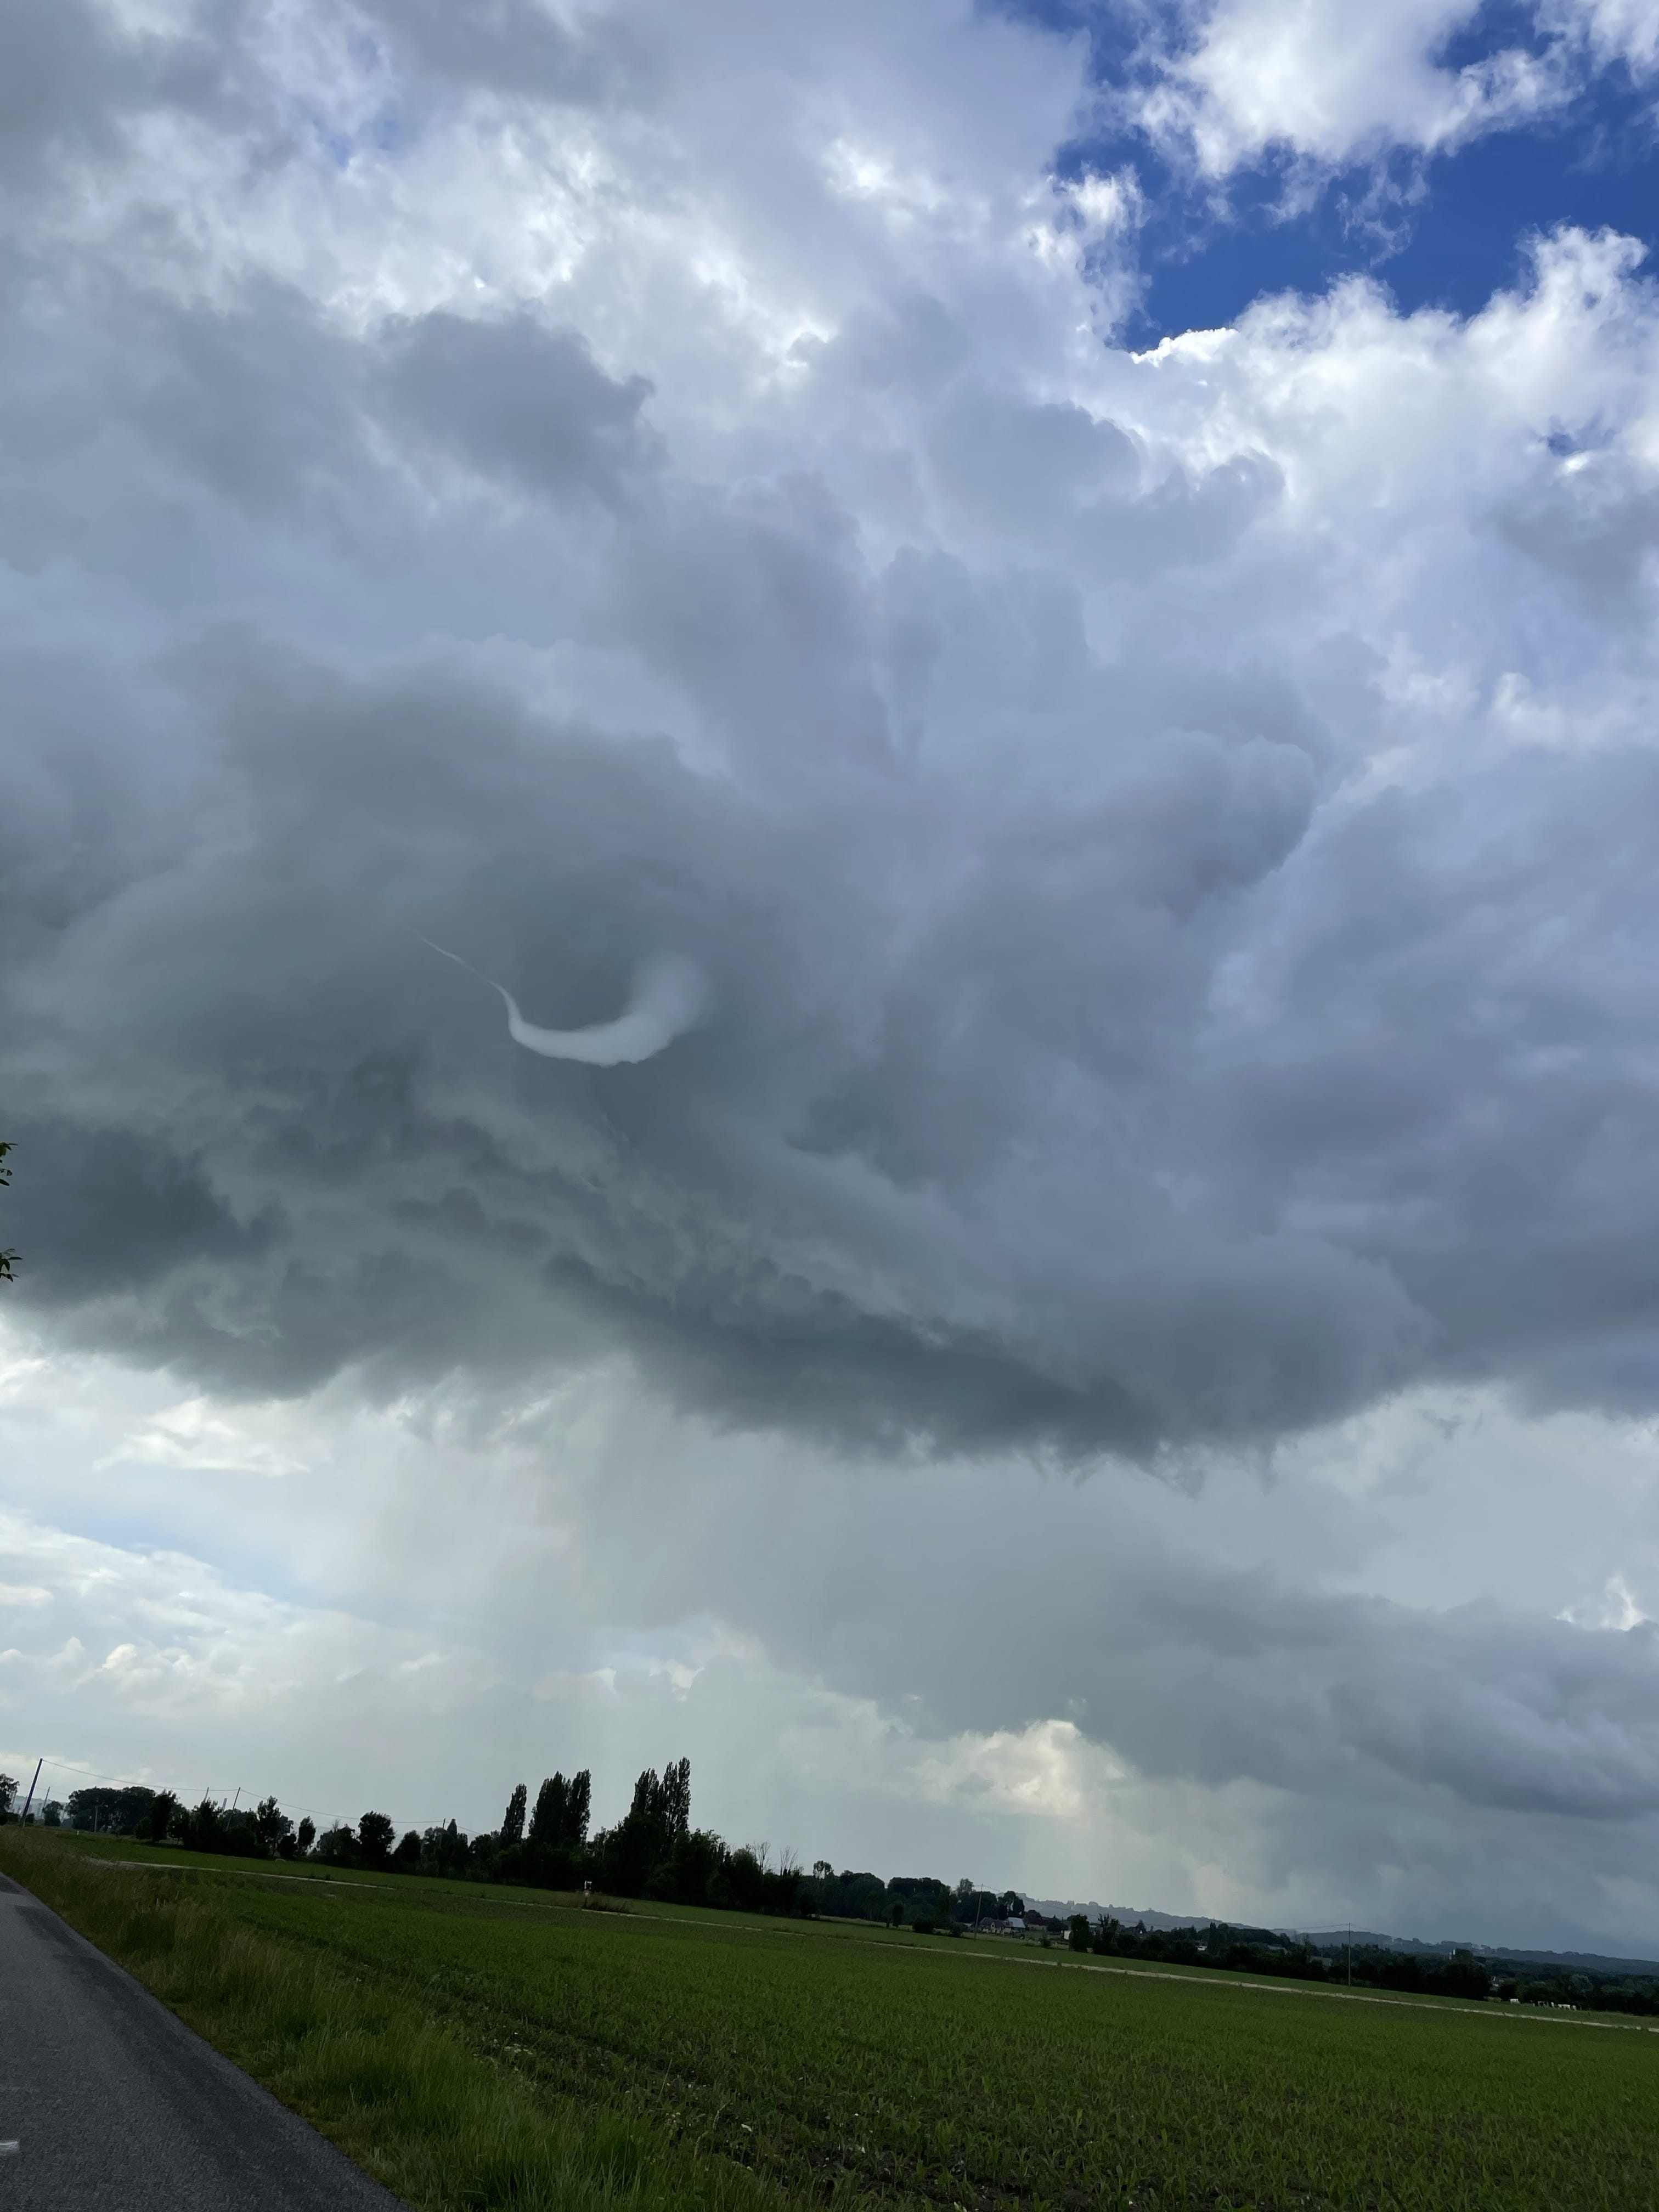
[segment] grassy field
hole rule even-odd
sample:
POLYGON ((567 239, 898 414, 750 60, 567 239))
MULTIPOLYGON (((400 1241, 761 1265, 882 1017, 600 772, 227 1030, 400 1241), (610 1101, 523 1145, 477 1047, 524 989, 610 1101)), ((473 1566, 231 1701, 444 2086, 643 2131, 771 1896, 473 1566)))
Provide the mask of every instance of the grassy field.
POLYGON ((792 2206, 1122 2209, 1499 2208, 1659 2208, 1659 2033, 1514 2010, 1261 1989, 1222 1976, 1125 1973, 1013 1947, 633 1907, 624 1915, 584 1912, 538 1894, 406 1880, 260 1878, 228 1861, 139 1872, 106 1863, 138 1851, 10 1827, 0 1829, 0 1863, 125 1964, 204 2033, 417 2207, 688 2207, 735 2212, 792 2206))

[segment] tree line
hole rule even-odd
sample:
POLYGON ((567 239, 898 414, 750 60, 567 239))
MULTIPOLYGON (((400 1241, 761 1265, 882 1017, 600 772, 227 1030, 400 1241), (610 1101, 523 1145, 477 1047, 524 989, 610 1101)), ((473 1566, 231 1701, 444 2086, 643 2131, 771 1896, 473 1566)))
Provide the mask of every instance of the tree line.
MULTIPOLYGON (((498 1828, 470 1835, 452 1820, 398 1835, 390 1817, 371 1809, 353 1826, 290 1820, 271 1796, 243 1808, 204 1797, 188 1807, 172 1791, 88 1785, 29 1815, 46 1824, 220 1855, 551 1889, 775 1914, 864 1919, 910 1930, 920 1936, 956 1937, 1024 1919, 1021 1895, 927 1876, 884 1878, 818 1861, 805 1871, 787 1853, 775 1863, 765 1845, 732 1847, 715 1832, 692 1826, 690 1760, 640 1774, 627 1813, 611 1827, 592 1829, 592 1772, 556 1773, 542 1782, 532 1802, 525 1783, 512 1788, 498 1828)), ((1493 1999, 1659 2016, 1659 1977, 1534 1966, 1522 1973, 1464 1949, 1448 1954, 1367 1944, 1318 1946, 1281 1932, 1212 1922, 1205 1926, 1158 1929, 1079 1914, 1052 1928, 1033 1920, 1034 1940, 1092 1955, 1478 2001, 1493 1999)), ((0 1773, 0 1821, 15 1814, 16 1781, 0 1773)))
POLYGON ((1659 1978, 1636 1972, 1590 1973, 1565 1967, 1531 1966, 1522 1974, 1462 1947, 1447 1954, 1365 1943, 1317 1946, 1279 1932, 1215 1923, 1193 1929, 1148 1929, 1143 1923, 1131 1929, 1109 1915, 1096 1922, 1077 1914, 1066 1924, 1066 1941, 1072 1951, 1307 1981, 1449 1997, 1472 2002, 1492 2000, 1659 2016, 1659 1978))
MULTIPOLYGON (((611 1827, 592 1828, 592 1771, 557 1772, 543 1781, 532 1802, 523 1782, 512 1788, 498 1828, 469 1835, 453 1820, 398 1836, 393 1820, 379 1810, 321 1829, 308 1816, 295 1822, 271 1796, 245 1807, 228 1807, 208 1796, 187 1805, 172 1790, 87 1785, 40 1808, 43 1825, 133 1837, 136 1840, 218 1855, 573 1891, 787 1915, 854 1917, 928 1934, 953 1933, 1022 1911, 1019 1896, 922 1876, 884 1879, 869 1871, 836 1870, 824 1860, 805 1871, 790 1853, 774 1857, 765 1844, 732 1846, 717 1833, 692 1824, 690 1761, 684 1758, 638 1776, 627 1812, 611 1827)), ((0 1820, 13 1802, 15 1782, 0 1775, 0 1820)))
POLYGON ((1213 1922, 1206 1926, 1156 1930, 1139 1923, 1132 1929, 1109 1915, 1093 1924, 1079 1914, 1067 1923, 1066 1939, 1073 1951, 1322 1983, 1344 1983, 1482 2001, 1492 1994, 1493 1978, 1471 1951, 1454 1951, 1450 1956, 1362 1946, 1332 1951, 1275 1931, 1213 1922))
MULTIPOLYGON (((294 1822, 271 1796, 244 1808, 228 1807, 208 1796, 187 1806, 173 1791, 88 1785, 40 1809, 43 1824, 222 1855, 572 1891, 591 1887, 602 1894, 805 1917, 852 1917, 931 1934, 957 1934, 1023 1911, 1019 1895, 925 1876, 884 1878, 818 1862, 806 1872, 790 1853, 774 1857, 766 1844, 732 1846, 713 1831, 692 1826, 690 1760, 684 1758, 638 1777, 628 1811, 612 1827, 591 1830, 592 1771, 557 1772, 542 1783, 532 1804, 525 1783, 513 1787, 497 1829, 470 1834, 453 1820, 398 1836, 391 1818, 371 1809, 354 1826, 337 1823, 320 1831, 309 1817, 294 1822)), ((6 1817, 12 1778, 0 1776, 0 1819, 6 1817)))
MULTIPOLYGON (((371 1808, 352 1826, 337 1822, 320 1830, 309 1816, 295 1822, 271 1796, 246 1807, 228 1807, 208 1796, 188 1806, 172 1790, 88 1786, 40 1808, 42 1825, 132 1836, 136 1840, 226 1856, 570 1890, 591 1888, 602 1893, 786 1914, 815 1910, 802 1870, 787 1854, 775 1865, 766 1846, 732 1846, 715 1832, 692 1825, 690 1760, 684 1759, 639 1776, 627 1813, 609 1828, 592 1829, 592 1771, 557 1772, 542 1782, 532 1805, 526 1784, 513 1787, 498 1829, 469 1835, 453 1820, 399 1835, 389 1816, 371 1808)), ((15 1778, 0 1775, 0 1820, 7 1817, 16 1797, 15 1778)))

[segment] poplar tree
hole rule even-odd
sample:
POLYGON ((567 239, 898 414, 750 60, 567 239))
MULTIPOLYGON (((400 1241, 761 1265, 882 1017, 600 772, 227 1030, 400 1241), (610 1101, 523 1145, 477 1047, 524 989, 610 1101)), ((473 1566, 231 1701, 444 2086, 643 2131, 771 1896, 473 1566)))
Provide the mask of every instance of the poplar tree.
POLYGON ((533 1846, 547 1850, 563 1841, 568 1786, 562 1772, 557 1772, 544 1780, 538 1795, 530 1828, 530 1840, 533 1846))
POLYGON ((566 1804, 566 1838, 574 1847, 581 1848, 586 1844, 591 1814, 591 1771, 584 1768, 572 1778, 568 1786, 566 1804))
POLYGON ((690 1832, 690 1774, 689 1757, 683 1757, 679 1761, 665 1767, 662 1781, 663 1825, 670 1845, 690 1832))

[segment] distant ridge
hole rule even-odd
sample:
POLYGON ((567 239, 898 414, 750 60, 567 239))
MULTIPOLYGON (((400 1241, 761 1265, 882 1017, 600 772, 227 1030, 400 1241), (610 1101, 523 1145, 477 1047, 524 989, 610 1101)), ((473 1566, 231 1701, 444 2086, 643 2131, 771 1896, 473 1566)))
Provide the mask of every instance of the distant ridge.
POLYGON ((1061 1901, 1030 1897, 1027 1908, 1042 1912, 1046 1917, 1063 1919, 1081 1912, 1093 1920, 1109 1915, 1131 1928, 1142 1923, 1149 1929, 1164 1930, 1180 1928, 1208 1927, 1215 1915, 1180 1916, 1150 1909, 1073 1900, 1061 1901))
MULTIPOLYGON (((1304 1929, 1274 1929, 1267 1932, 1307 1942, 1323 1953, 1336 1950, 1350 1942, 1357 1948, 1383 1948, 1444 1958, 1461 1948, 1485 1959, 1601 1974, 1659 1974, 1659 1960, 1569 1950, 1514 1948, 1467 1940, 1407 1938, 1363 1928, 1304 1929)), ((1206 1928, 1221 1915, 1175 1915, 1152 1909, 1079 1901, 1030 1898, 1028 1905, 1048 1917, 1063 1919, 1080 1912, 1093 1921, 1107 1914, 1130 1929, 1142 1923, 1150 1930, 1206 1928)))

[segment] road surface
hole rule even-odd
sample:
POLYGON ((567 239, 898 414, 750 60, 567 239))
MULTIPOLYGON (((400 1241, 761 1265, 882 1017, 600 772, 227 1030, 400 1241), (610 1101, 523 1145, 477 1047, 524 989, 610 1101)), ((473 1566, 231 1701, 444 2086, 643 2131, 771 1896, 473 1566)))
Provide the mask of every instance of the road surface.
POLYGON ((0 2208, 9 2212, 402 2212, 401 2203, 245 2075, 213 2051, 133 1980, 16 1884, 0 1875, 0 2208))

